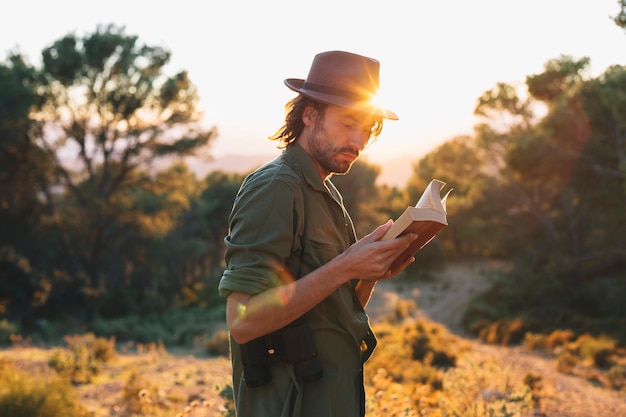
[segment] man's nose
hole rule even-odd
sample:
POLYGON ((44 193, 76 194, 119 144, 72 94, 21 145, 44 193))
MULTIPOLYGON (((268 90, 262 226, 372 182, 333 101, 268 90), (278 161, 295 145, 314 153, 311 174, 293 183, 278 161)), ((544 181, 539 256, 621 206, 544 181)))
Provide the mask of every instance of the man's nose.
POLYGON ((356 130, 353 132, 351 132, 350 137, 349 143, 351 147, 355 150, 359 152, 362 151, 366 144, 369 137, 366 135, 361 131, 356 130))

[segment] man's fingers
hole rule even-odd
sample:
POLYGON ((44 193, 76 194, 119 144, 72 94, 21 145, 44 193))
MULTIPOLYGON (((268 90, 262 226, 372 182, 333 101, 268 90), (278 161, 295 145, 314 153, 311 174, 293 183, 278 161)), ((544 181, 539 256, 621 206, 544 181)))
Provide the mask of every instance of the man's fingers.
POLYGON ((379 226, 373 231, 361 239, 362 241, 371 242, 377 241, 380 240, 391 226, 393 224, 393 220, 390 219, 385 223, 379 226))

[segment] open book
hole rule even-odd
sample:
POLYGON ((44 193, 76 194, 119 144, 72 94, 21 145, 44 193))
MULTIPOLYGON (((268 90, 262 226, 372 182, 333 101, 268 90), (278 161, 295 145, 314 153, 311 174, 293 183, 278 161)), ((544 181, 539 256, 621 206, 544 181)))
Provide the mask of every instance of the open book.
POLYGON ((441 189, 447 184, 437 179, 433 179, 426 188, 415 207, 409 206, 388 230, 381 240, 389 240, 408 233, 417 233, 418 237, 405 252, 404 251, 392 265, 392 268, 401 263, 421 249, 435 237, 442 229, 448 225, 447 221, 446 202, 448 195, 453 190, 449 190, 443 198, 440 197, 441 189))

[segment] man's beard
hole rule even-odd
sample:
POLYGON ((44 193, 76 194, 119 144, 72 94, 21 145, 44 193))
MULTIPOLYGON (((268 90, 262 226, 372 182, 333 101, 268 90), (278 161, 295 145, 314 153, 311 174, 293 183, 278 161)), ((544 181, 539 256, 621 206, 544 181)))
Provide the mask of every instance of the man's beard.
POLYGON ((327 133, 322 123, 317 125, 312 131, 309 139, 309 143, 312 156, 323 169, 331 173, 338 174, 344 174, 349 171, 353 163, 359 155, 360 152, 351 147, 347 146, 339 148, 334 147, 332 141, 328 141, 324 145, 324 139, 328 139, 327 133), (355 156, 352 161, 345 161, 340 156, 341 153, 349 153, 355 156))

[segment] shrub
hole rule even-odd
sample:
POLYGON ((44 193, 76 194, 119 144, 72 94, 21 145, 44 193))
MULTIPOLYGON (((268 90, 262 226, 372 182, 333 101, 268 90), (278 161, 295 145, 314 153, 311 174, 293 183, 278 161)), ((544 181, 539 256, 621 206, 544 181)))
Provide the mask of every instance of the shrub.
POLYGON ((229 356, 230 351, 229 338, 229 333, 225 330, 218 330, 211 335, 205 345, 206 352, 210 355, 214 355, 229 356))
POLYGON ((102 363, 108 361, 116 356, 114 339, 97 338, 92 334, 85 335, 73 335, 64 337, 69 348, 57 348, 53 349, 47 364, 61 375, 67 378, 72 382, 77 384, 88 383, 92 381, 93 377, 99 373, 101 369, 102 363))
POLYGON ((530 332, 527 332, 524 338, 523 345, 525 348, 531 351, 536 350, 543 350, 547 349, 547 336, 543 334, 538 334, 530 332))
POLYGON ((225 401, 224 408, 223 417, 235 417, 236 413, 235 414, 234 394, 232 385, 228 384, 219 392, 219 396, 225 401))
POLYGON ((222 307, 210 310, 198 307, 190 307, 188 308, 173 308, 163 313, 143 315, 135 314, 112 319, 97 318, 89 327, 95 334, 106 337, 114 337, 119 341, 141 343, 153 343, 162 342, 166 347, 179 346, 191 347, 200 338, 215 331, 215 322, 224 323, 225 312, 222 307))
POLYGON ((489 344, 498 344, 504 346, 517 345, 523 342, 526 334, 530 328, 523 318, 508 319, 504 318, 495 321, 489 324, 484 324, 482 329, 480 329, 479 335, 480 339, 489 344))
POLYGON ((461 361, 458 367, 448 370, 445 374, 443 380, 443 392, 438 398, 438 409, 442 416, 508 417, 520 417, 527 416, 532 409, 532 390, 524 381, 512 382, 510 379, 509 370, 493 359, 482 361, 469 359, 461 361))
POLYGON ((87 349, 90 355, 94 357, 97 360, 103 362, 107 362, 113 359, 117 356, 114 337, 107 338, 101 337, 97 337, 92 333, 89 333, 81 335, 68 335, 64 337, 64 339, 68 346, 72 349, 76 348, 77 346, 84 345, 87 349))
POLYGON ((124 416, 147 415, 151 415, 154 413, 150 413, 154 407, 151 392, 154 391, 154 387, 150 386, 145 380, 140 377, 138 373, 133 371, 128 378, 121 392, 121 415, 124 416))
POLYGON ((606 376, 611 388, 617 390, 626 392, 626 365, 613 365, 609 370, 606 376))
POLYGON ((590 360, 595 367, 604 368, 609 365, 609 360, 615 352, 616 342, 610 338, 602 336, 597 338, 591 336, 587 334, 580 336, 575 343, 577 346, 581 356, 586 359, 590 360))
POLYGON ((19 327, 16 323, 11 322, 6 319, 2 319, 0 322, 0 345, 6 345, 11 343, 11 336, 18 334, 20 332, 19 327))
POLYGON ((15 417, 49 417, 72 416, 83 416, 87 415, 86 411, 80 404, 72 388, 68 383, 57 376, 38 374, 36 378, 8 363, 0 363, 0 416, 15 417))
POLYGON ((567 348, 567 347, 575 337, 575 333, 569 329, 562 330, 556 329, 550 335, 528 332, 524 335, 523 345, 529 350, 544 350, 548 352, 554 352, 562 348, 567 348))
POLYGON ((78 384, 83 384, 91 382, 94 376, 100 372, 101 368, 100 364, 92 357, 90 357, 89 353, 84 345, 79 345, 72 350, 61 348, 57 348, 53 349, 47 364, 53 369, 73 383, 78 384))
POLYGON ((568 351, 565 351, 558 356, 557 361, 557 370, 562 373, 568 374, 572 374, 574 367, 578 364, 579 360, 575 355, 568 351))
POLYGON ((566 346, 570 342, 574 339, 575 335, 573 331, 569 329, 561 330, 557 329, 552 332, 546 339, 546 344, 545 348, 551 350, 551 351, 557 348, 566 346))

